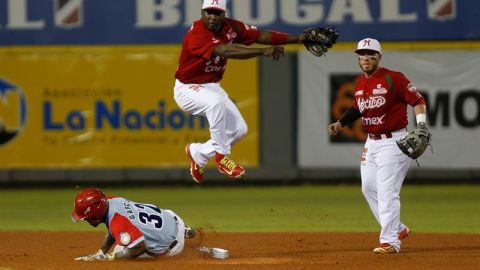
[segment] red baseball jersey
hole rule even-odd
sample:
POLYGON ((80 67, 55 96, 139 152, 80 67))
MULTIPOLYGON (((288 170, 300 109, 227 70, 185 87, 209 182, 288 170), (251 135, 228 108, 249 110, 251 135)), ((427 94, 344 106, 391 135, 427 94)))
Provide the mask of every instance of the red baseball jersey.
POLYGON ((357 79, 354 96, 353 107, 361 112, 364 129, 367 133, 380 134, 394 131, 400 129, 405 128, 408 124, 407 104, 413 106, 420 104, 425 104, 425 100, 412 83, 400 72, 393 71, 385 68, 380 68, 369 79, 364 75, 360 75, 357 79))
POLYGON ((217 82, 221 80, 226 69, 227 59, 219 56, 213 57, 212 53, 216 47, 222 44, 227 44, 238 43, 246 45, 252 45, 258 38, 261 32, 257 28, 229 18, 225 18, 221 29, 217 32, 213 32, 206 28, 202 20, 195 21, 185 37, 183 43, 179 63, 175 76, 175 78, 184 83, 191 83, 200 84, 204 83, 217 82))

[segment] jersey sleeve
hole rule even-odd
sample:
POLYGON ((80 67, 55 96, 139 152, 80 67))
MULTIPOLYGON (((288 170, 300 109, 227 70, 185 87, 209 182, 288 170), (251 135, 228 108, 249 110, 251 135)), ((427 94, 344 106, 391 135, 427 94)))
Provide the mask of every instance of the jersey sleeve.
POLYGON ((425 104, 425 100, 422 95, 418 91, 413 83, 403 74, 399 72, 395 74, 396 80, 398 86, 400 98, 410 105, 414 106, 418 104, 425 104))
POLYGON ((236 39, 235 38, 235 43, 238 43, 246 45, 250 45, 256 42, 259 37, 261 32, 257 27, 240 22, 241 21, 232 20, 232 25, 237 32, 238 35, 236 39))
POLYGON ((188 37, 186 41, 187 43, 187 47, 190 53, 194 55, 199 56, 207 60, 210 60, 213 52, 216 47, 222 43, 219 40, 214 38, 213 34, 212 34, 207 31, 196 30, 195 28, 189 32, 188 37))
POLYGON ((116 213, 112 219, 109 226, 111 234, 115 239, 117 244, 123 246, 132 247, 136 245, 145 239, 143 235, 140 230, 129 221, 129 219, 117 213, 116 213))

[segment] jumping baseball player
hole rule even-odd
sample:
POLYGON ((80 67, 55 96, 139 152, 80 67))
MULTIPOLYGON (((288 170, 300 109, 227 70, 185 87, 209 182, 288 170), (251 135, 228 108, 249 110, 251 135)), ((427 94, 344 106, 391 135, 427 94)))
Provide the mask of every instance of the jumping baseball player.
POLYGON ((137 257, 148 258, 156 258, 162 256, 175 256, 181 253, 184 247, 185 238, 193 238, 196 231, 185 225, 183 220, 171 210, 161 209, 154 205, 134 202, 121 197, 107 196, 100 190, 96 188, 88 188, 77 194, 74 203, 74 210, 71 215, 73 221, 85 220, 91 225, 95 227, 104 222, 108 230, 104 241, 100 249, 94 254, 76 258, 75 260, 82 261, 132 259, 137 257), (115 244, 113 249, 109 254, 109 250, 115 244))
POLYGON ((253 26, 225 17, 226 0, 204 0, 201 12, 201 19, 194 22, 184 39, 178 67, 175 75, 174 98, 180 108, 192 114, 205 116, 209 122, 211 138, 206 142, 200 143, 191 143, 186 146, 186 154, 191 162, 190 170, 194 181, 201 183, 204 177, 204 168, 210 159, 215 158, 217 170, 233 179, 241 178, 245 173, 244 167, 234 161, 230 156, 232 146, 247 134, 247 125, 241 114, 226 92, 221 86, 220 82, 226 69, 227 59, 246 59, 263 56, 277 60, 284 55, 284 48, 280 45, 295 43, 304 43, 311 52, 323 55, 335 42, 338 36, 332 29, 323 28, 328 31, 311 31, 297 35, 292 35, 274 31, 263 31, 253 26), (246 47, 254 43, 274 45, 263 48, 254 48, 246 47), (323 34, 321 38, 317 38, 318 34, 323 34), (310 46, 313 44, 321 47, 310 46))
POLYGON ((357 78, 352 107, 336 122, 329 125, 329 135, 336 135, 342 127, 351 123, 361 117, 365 130, 368 134, 361 158, 361 171, 362 191, 374 216, 381 227, 379 240, 380 244, 377 248, 373 249, 373 253, 396 253, 400 251, 401 241, 409 235, 409 228, 400 221, 400 191, 411 162, 411 158, 403 153, 398 147, 396 142, 407 135, 406 127, 408 123, 407 110, 407 105, 413 106, 417 124, 417 129, 427 130, 426 125, 426 109, 425 100, 412 83, 401 73, 379 66, 382 55, 380 43, 371 37, 359 41, 356 52, 360 69, 365 73, 357 78))

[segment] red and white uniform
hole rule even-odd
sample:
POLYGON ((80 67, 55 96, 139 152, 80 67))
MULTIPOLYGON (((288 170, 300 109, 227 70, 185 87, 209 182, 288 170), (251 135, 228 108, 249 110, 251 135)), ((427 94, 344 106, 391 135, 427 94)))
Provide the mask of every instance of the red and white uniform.
POLYGON ((185 239, 184 240, 185 228, 183 220, 171 210, 160 209, 155 205, 133 202, 121 197, 107 196, 109 207, 108 212, 105 218, 109 234, 115 238, 116 242, 115 252, 118 252, 121 248, 128 247, 133 247, 142 241, 145 241, 149 250, 148 255, 156 256, 163 254, 170 256, 174 256, 180 254, 183 250, 185 239))
POLYGON ((392 244, 398 252, 402 243, 398 238, 399 233, 407 227, 400 220, 400 190, 412 160, 398 148, 396 141, 400 139, 407 134, 406 127, 408 123, 407 110, 408 105, 414 106, 418 104, 425 104, 425 100, 410 81, 402 73, 389 70, 385 68, 379 68, 369 79, 364 75, 357 77, 353 106, 360 111, 365 131, 369 133, 361 159, 361 170, 362 190, 371 210, 381 227, 379 242, 392 244))
POLYGON ((364 128, 367 133, 374 134, 379 134, 386 133, 406 128, 408 124, 407 111, 407 105, 414 106, 418 104, 425 104, 425 101, 415 87, 402 73, 389 70, 385 68, 380 68, 369 78, 361 74, 357 79, 354 97, 353 107, 361 112, 364 128))
POLYGON ((255 42, 260 35, 260 31, 255 27, 247 25, 239 21, 225 18, 222 26, 218 32, 213 32, 206 28, 202 20, 195 21, 184 39, 178 67, 175 76, 174 98, 181 109, 195 115, 205 116, 209 122, 211 139, 204 143, 194 143, 190 145, 190 153, 197 164, 203 167, 217 152, 224 155, 230 155, 231 146, 242 138, 247 133, 247 126, 240 112, 219 83, 226 69, 227 59, 212 54, 215 48, 220 45, 237 43, 249 45, 255 42))
POLYGON ((224 44, 240 43, 246 45, 251 45, 258 39, 260 32, 257 28, 245 24, 239 21, 226 18, 220 31, 215 33, 206 28, 202 20, 195 21, 184 39, 178 67, 175 76, 176 79, 185 84, 201 84, 214 82, 218 82, 222 79, 227 63, 227 59, 220 57, 212 58, 214 49, 219 45, 224 44))

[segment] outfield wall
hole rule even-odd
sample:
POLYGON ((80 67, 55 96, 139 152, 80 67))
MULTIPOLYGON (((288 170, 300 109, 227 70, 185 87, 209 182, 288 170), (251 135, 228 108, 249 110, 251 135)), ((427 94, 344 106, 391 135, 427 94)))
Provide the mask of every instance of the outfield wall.
MULTIPOLYGON (((169 123, 169 115, 180 115, 171 96, 172 65, 162 66, 162 62, 175 61, 156 51, 169 51, 163 47, 142 48, 128 47, 121 50, 102 48, 69 48, 62 53, 47 50, 34 53, 28 48, 3 50, 0 54, 8 65, 0 68, 0 72, 10 77, 2 83, 20 86, 6 92, 0 111, 4 125, 18 131, 13 138, 2 145, 0 178, 2 182, 61 181, 75 182, 94 181, 133 182, 137 181, 168 182, 189 181, 188 164, 183 151, 184 145, 191 140, 201 140, 208 137, 208 130, 201 119, 195 120, 191 129, 187 121, 176 130, 174 126, 189 116, 177 116, 169 123), (156 116, 145 122, 145 115, 156 110, 156 116), (30 76, 18 76, 18 69, 29 71, 30 76), (90 96, 70 89, 91 90, 90 96), (112 137, 126 139, 115 142, 112 137), (157 123, 156 128, 149 127, 153 123, 157 123)), ((325 58, 315 58, 297 47, 278 63, 267 59, 259 61, 231 61, 224 85, 245 116, 249 125, 249 136, 233 149, 234 157, 247 165, 249 179, 287 182, 302 180, 317 181, 357 180, 359 175, 357 162, 364 135, 361 131, 347 130, 338 141, 327 136, 326 125, 338 117, 339 110, 338 103, 347 104, 344 96, 338 96, 340 83, 334 83, 336 79, 348 84, 344 79, 358 74, 354 54, 347 50, 355 45, 343 43, 325 58)), ((414 181, 437 179, 442 182, 454 179, 476 179, 479 175, 480 161, 476 158, 478 151, 475 141, 480 121, 480 85, 476 71, 480 69, 480 54, 476 43, 468 43, 470 47, 444 52, 432 49, 400 50, 405 44, 387 44, 383 61, 386 66, 403 71, 428 96, 430 125, 434 136, 434 154, 427 153, 420 160, 422 167, 412 166, 409 176, 414 181)), ((213 181, 225 179, 211 167, 206 171, 213 181)), ((178 53, 178 47, 172 46, 170 50, 178 53)))
MULTIPOLYGON (((0 49, 0 85, 4 92, 4 104, 0 108, 4 130, 0 132, 1 152, 0 169, 59 169, 156 168, 182 167, 189 164, 182 155, 174 155, 170 153, 181 153, 188 142, 209 140, 208 124, 205 118, 191 116, 180 110, 173 99, 174 73, 178 64, 179 46, 140 46, 46 47, 33 47, 0 49)), ((257 59, 238 61, 228 68, 232 75, 242 73, 244 77, 227 75, 223 84, 250 124, 250 132, 242 141, 243 149, 236 153, 239 160, 249 166, 256 166, 258 162, 258 82, 257 59)))
MULTIPOLYGON (((466 142, 475 142, 479 135, 480 117, 480 78, 478 74, 480 67, 480 52, 476 51, 422 51, 404 52, 387 50, 382 57, 382 64, 390 69, 403 72, 424 96, 427 102, 428 126, 433 134, 433 144, 434 154, 428 152, 419 160, 423 169, 474 169, 480 167, 480 161, 477 157, 480 152, 480 145, 466 142), (458 140, 451 138, 463 138, 458 140)), ((326 168, 331 167, 350 168, 358 165, 362 151, 361 147, 367 136, 360 121, 344 128, 338 136, 332 137, 327 134, 326 126, 340 118, 352 103, 355 81, 358 74, 357 56, 349 52, 330 53, 327 58, 319 60, 314 58, 307 52, 301 52, 299 56, 299 135, 298 140, 299 168, 326 168)), ((414 129, 415 118, 411 108, 409 129, 414 129)), ((371 119, 371 121, 382 122, 382 119, 371 119)))
MULTIPOLYGON (((420 49, 402 50, 402 46, 393 45, 383 51, 382 64, 389 68, 403 72, 425 96, 427 103, 428 125, 433 134, 433 146, 419 159, 420 167, 413 163, 408 178, 436 180, 441 181, 448 179, 478 179, 480 164, 478 157, 479 149, 475 142, 480 134, 480 81, 478 75, 480 68, 480 51, 476 49, 467 50, 451 48, 440 50, 433 47, 420 49)), ((358 73, 356 56, 351 52, 334 52, 321 61, 311 57, 307 52, 301 52, 299 64, 299 132, 297 140, 298 152, 298 164, 301 172, 308 171, 308 176, 304 174, 302 178, 322 176, 324 169, 329 170, 335 168, 339 171, 345 169, 349 171, 353 168, 358 167, 363 145, 366 137, 361 120, 343 129, 337 137, 328 136, 327 129, 328 124, 337 120, 351 104, 353 93, 354 80, 358 73)), ((411 107, 410 109, 409 130, 413 129, 415 121, 411 107)))
MULTIPOLYGON (((0 155, 0 182, 12 183, 27 181, 69 181, 74 182, 104 180, 121 182, 150 181, 189 181, 188 162, 184 155, 184 145, 190 142, 207 140, 209 133, 205 119, 190 116, 178 109, 172 97, 173 78, 183 36, 200 12, 201 0, 134 0, 130 1, 38 0, 0 0, 0 155)), ((477 0, 443 0, 427 1, 385 0, 348 1, 338 0, 309 1, 299 0, 230 0, 227 7, 227 15, 265 29, 298 33, 313 25, 327 25, 336 27, 340 34, 339 42, 326 58, 315 58, 304 51, 303 46, 288 46, 288 55, 278 63, 265 59, 242 61, 231 61, 222 84, 241 111, 249 126, 248 135, 233 150, 234 159, 248 167, 248 178, 287 182, 304 179, 321 181, 358 180, 357 158, 365 135, 358 124, 334 140, 326 135, 326 124, 338 118, 348 102, 348 86, 357 71, 353 50, 356 41, 367 36, 380 39, 385 52, 384 63, 394 69, 399 69, 415 82, 428 99, 430 125, 432 129, 435 155, 428 154, 420 160, 422 168, 412 168, 408 177, 418 179, 478 179, 480 164, 476 155, 480 106, 478 73, 479 67, 480 31, 475 23, 480 6, 477 0)), ((224 179, 210 163, 206 174, 215 181, 224 179)))

